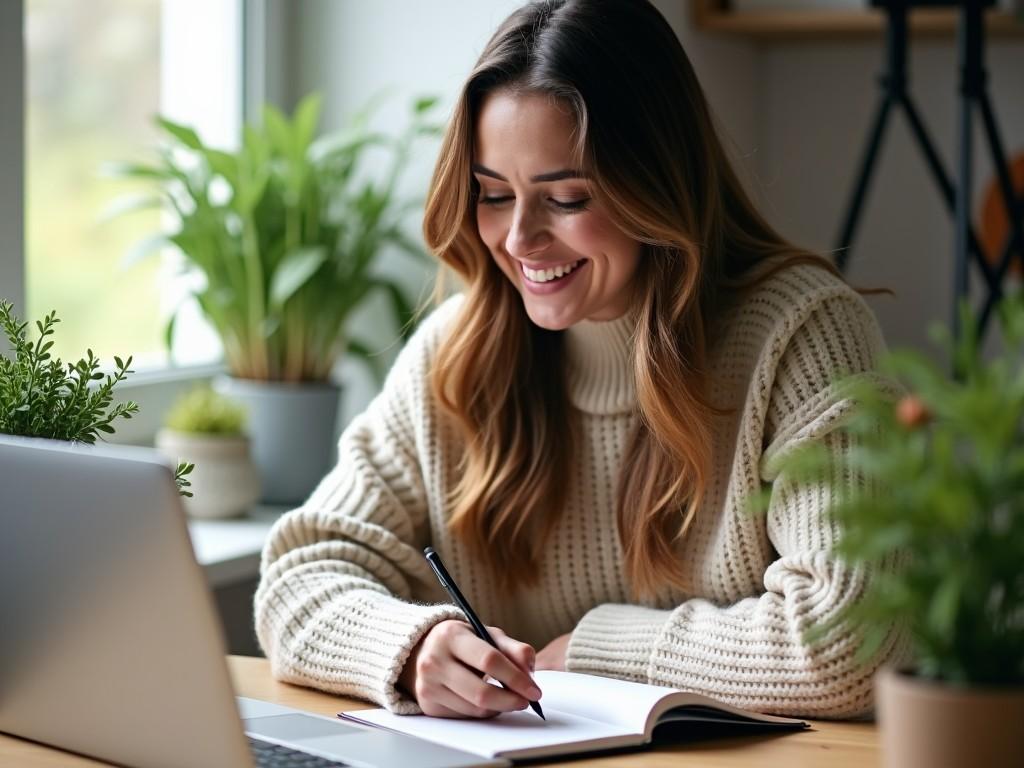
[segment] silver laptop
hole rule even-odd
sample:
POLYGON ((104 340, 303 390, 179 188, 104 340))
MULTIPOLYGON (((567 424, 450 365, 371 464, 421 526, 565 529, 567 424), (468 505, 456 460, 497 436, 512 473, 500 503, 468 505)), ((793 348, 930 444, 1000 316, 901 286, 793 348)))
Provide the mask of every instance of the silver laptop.
POLYGON ((156 453, 145 448, 74 446, 61 442, 0 436, 0 731, 129 767, 148 768, 232 768, 236 766, 342 765, 380 767, 508 765, 410 737, 362 727, 262 701, 234 697, 224 657, 224 647, 211 596, 193 553, 171 467, 156 453))

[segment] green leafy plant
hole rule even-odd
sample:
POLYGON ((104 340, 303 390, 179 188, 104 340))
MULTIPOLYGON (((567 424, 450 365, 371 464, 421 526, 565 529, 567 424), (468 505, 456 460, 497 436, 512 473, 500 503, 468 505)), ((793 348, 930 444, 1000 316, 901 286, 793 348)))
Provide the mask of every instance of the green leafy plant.
MULTIPOLYGON (((34 341, 28 339, 28 322, 21 322, 13 313, 13 304, 0 299, 0 325, 13 353, 12 357, 0 355, 0 433, 28 437, 39 437, 93 445, 100 433, 114 434, 112 423, 118 418, 129 419, 138 411, 138 405, 131 401, 112 405, 114 387, 133 372, 130 368, 132 357, 125 360, 115 356, 116 371, 106 375, 99 372, 100 362, 89 349, 85 359, 66 364, 49 353, 53 345, 54 326, 60 322, 54 311, 35 324, 40 337, 34 341)), ((178 465, 176 476, 179 491, 190 484, 186 477, 192 465, 178 465)))
MULTIPOLYGON (((168 139, 155 164, 119 164, 110 169, 115 176, 141 179, 156 186, 156 193, 118 203, 117 212, 169 205, 178 220, 172 232, 148 240, 137 253, 145 255, 170 242, 184 255, 188 270, 200 273, 202 286, 193 292, 201 309, 221 337, 230 373, 239 378, 288 381, 324 381, 338 357, 346 350, 367 360, 380 375, 375 358, 365 343, 347 337, 346 322, 353 311, 375 292, 387 297, 402 335, 409 333, 416 311, 399 284, 379 271, 376 258, 387 246, 428 263, 429 259, 421 245, 402 231, 403 219, 422 202, 402 199, 396 188, 417 137, 437 135, 439 128, 428 120, 436 98, 416 98, 408 127, 396 137, 369 129, 372 104, 359 113, 344 132, 314 139, 321 112, 321 96, 312 94, 301 101, 290 119, 272 106, 264 106, 261 126, 245 125, 240 149, 231 153, 206 145, 193 129, 158 116, 157 121, 168 139), (389 158, 383 178, 362 172, 363 158, 371 148, 389 158)), ((176 312, 166 327, 165 340, 170 349, 176 312)))
POLYGON ((836 622, 849 621, 862 631, 861 660, 873 656, 891 628, 899 624, 911 639, 916 674, 955 685, 1024 685, 1024 301, 1017 299, 999 305, 1004 348, 988 362, 978 349, 976 325, 968 308, 962 309, 961 338, 955 342, 943 327, 934 328, 933 335, 951 357, 954 373, 951 377, 922 354, 905 350, 889 354, 882 369, 905 385, 905 396, 896 397, 862 377, 845 379, 844 388, 861 406, 844 428, 854 439, 855 449, 837 462, 816 446, 797 453, 788 461, 788 470, 810 476, 825 471, 857 474, 865 481, 861 489, 841 492, 832 510, 843 531, 837 550, 844 559, 876 567, 867 594, 829 625, 815 627, 808 635, 812 639, 825 635, 836 622))
POLYGON ((227 436, 237 436, 243 434, 246 420, 246 413, 244 408, 227 397, 216 392, 206 384, 194 388, 177 399, 172 406, 164 420, 165 426, 179 432, 227 436))

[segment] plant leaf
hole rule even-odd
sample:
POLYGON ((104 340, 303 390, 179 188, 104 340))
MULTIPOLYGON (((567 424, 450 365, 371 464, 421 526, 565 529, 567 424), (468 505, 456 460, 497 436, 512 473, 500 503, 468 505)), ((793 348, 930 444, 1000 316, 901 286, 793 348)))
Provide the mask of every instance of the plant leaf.
POLYGON ((156 116, 156 123, 175 138, 182 144, 191 149, 196 150, 203 150, 204 146, 194 129, 174 122, 162 116, 156 116))
POLYGON ((295 144, 294 148, 297 156, 304 156, 313 139, 320 117, 322 105, 322 96, 315 92, 306 96, 300 103, 296 109, 293 125, 293 140, 295 144))
POLYGON ((416 115, 421 115, 425 113, 438 103, 439 98, 435 96, 417 98, 414 102, 413 109, 416 115))
POLYGON ((269 104, 264 106, 263 115, 264 127, 272 148, 285 157, 292 157, 294 144, 291 126, 280 110, 269 104))
POLYGON ((271 280, 270 296, 272 307, 281 308, 302 286, 306 284, 325 262, 327 257, 327 252, 324 246, 308 247, 286 254, 273 273, 271 280))

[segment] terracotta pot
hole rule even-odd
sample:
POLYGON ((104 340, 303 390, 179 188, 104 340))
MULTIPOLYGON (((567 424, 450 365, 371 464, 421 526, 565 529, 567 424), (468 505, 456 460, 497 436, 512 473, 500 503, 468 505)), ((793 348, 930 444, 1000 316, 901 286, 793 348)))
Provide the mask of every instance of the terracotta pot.
POLYGON ((960 688, 920 678, 884 667, 875 677, 875 696, 884 768, 1020 768, 1024 763, 1024 687, 1002 688, 960 688))
POLYGON ((190 516, 198 518, 217 518, 230 517, 245 512, 259 499, 260 483, 258 474, 250 456, 249 439, 244 436, 222 436, 187 433, 162 428, 156 436, 156 448, 175 463, 180 460, 195 463, 195 468, 187 477, 191 484, 188 490, 194 495, 183 499, 185 508, 190 516))

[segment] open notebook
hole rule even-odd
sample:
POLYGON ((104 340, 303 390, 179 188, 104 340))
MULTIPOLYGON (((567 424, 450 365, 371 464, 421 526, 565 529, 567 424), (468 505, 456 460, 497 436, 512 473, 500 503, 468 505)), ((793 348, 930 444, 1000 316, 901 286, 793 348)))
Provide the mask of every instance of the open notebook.
POLYGON ((530 710, 507 713, 488 720, 464 720, 437 718, 420 715, 399 716, 380 708, 340 713, 338 717, 415 736, 491 758, 527 759, 650 744, 655 727, 668 723, 704 723, 721 731, 724 726, 741 734, 745 728, 772 729, 802 729, 809 726, 802 721, 750 712, 726 705, 705 696, 673 689, 569 672, 537 671, 534 678, 544 694, 541 701, 547 721, 543 720, 530 710))

